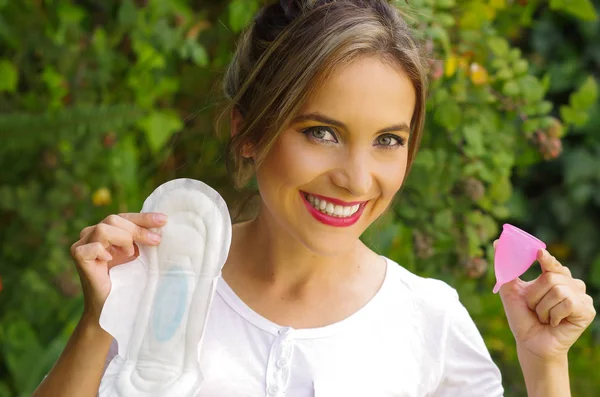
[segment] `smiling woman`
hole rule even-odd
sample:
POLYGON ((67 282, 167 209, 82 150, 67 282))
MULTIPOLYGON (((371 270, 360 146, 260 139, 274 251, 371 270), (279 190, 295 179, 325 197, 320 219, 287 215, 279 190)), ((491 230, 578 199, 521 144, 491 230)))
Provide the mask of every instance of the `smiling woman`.
MULTIPOLYGON (((416 276, 388 258, 375 253, 360 241, 361 234, 386 210, 401 187, 415 158, 423 130, 426 89, 426 63, 403 18, 387 0, 281 0, 264 7, 244 34, 225 79, 225 95, 230 99, 231 137, 228 163, 237 186, 244 185, 252 174, 256 176, 260 200, 259 213, 251 220, 233 225, 231 246, 208 318, 199 359, 203 380, 198 397, 264 396, 309 397, 502 397, 501 374, 492 360, 482 338, 454 289, 440 281, 416 276)), ((515 280, 500 289, 530 396, 569 396, 567 351, 595 316, 585 285, 547 253, 538 256, 545 274, 531 284, 515 280)), ((111 216, 98 225, 84 229, 73 250, 86 296, 86 312, 58 363, 34 395, 39 396, 94 396, 103 373, 101 362, 115 358, 117 346, 98 324, 98 318, 111 285, 107 270, 136 256, 133 243, 155 245, 162 239, 146 230, 166 224, 159 214, 124 214, 111 216)))

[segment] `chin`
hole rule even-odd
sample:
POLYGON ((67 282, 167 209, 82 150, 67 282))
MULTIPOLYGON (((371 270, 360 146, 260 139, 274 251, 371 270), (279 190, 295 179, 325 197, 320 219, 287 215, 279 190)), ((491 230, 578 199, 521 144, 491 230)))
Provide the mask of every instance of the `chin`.
POLYGON ((306 248, 317 255, 330 257, 346 255, 348 254, 349 250, 354 250, 360 242, 359 237, 354 235, 356 233, 353 233, 348 230, 339 230, 340 234, 336 236, 336 233, 323 233, 322 237, 315 233, 308 235, 299 236, 301 241, 306 248))

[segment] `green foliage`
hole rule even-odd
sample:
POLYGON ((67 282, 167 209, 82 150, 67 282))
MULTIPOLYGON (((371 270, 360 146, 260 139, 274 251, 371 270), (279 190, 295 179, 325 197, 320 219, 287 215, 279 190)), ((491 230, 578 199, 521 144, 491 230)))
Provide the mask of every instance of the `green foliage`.
POLYGON ((0 60, 0 92, 4 91, 9 92, 13 92, 16 90, 18 78, 18 73, 16 68, 10 61, 6 60, 0 60))
POLYGON ((558 10, 563 11, 574 16, 583 20, 589 20, 593 21, 597 19, 597 13, 591 0, 550 0, 550 8, 554 10, 558 10))
POLYGON ((571 95, 570 99, 569 106, 561 106, 560 111, 561 116, 564 122, 577 127, 581 127, 586 125, 588 121, 588 114, 598 99, 598 85, 594 78, 590 76, 585 81, 583 85, 575 92, 571 95))
MULTIPOLYGON (((162 181, 179 177, 194 177, 216 187, 231 205, 238 196, 227 182, 223 158, 226 137, 213 134, 220 99, 215 87, 230 59, 236 37, 263 2, 256 0, 205 1, 111 0, 95 3, 61 0, 0 2, 0 170, 0 297, 0 396, 28 396, 62 349, 81 312, 81 295, 68 249, 83 228, 114 212, 139 211, 144 198, 162 181)), ((412 22, 426 44, 431 60, 431 85, 426 133, 411 174, 392 209, 362 236, 369 245, 420 275, 444 279, 457 288, 503 372, 507 396, 525 396, 512 337, 498 296, 491 294, 493 251, 490 246, 506 220, 522 225, 552 244, 550 249, 598 294, 600 287, 599 215, 600 203, 600 109, 594 75, 600 68, 600 57, 594 46, 600 38, 598 23, 580 21, 596 18, 589 0, 511 2, 503 0, 410 0, 410 6, 399 0, 397 6, 414 10, 412 22), (575 38, 559 30, 565 20, 572 21, 585 41, 584 51, 575 38), (565 154, 557 159, 564 142, 565 154)), ((600 388, 600 380, 588 376, 600 363, 598 334, 587 333, 574 349, 571 359, 573 395, 591 395, 600 388)))

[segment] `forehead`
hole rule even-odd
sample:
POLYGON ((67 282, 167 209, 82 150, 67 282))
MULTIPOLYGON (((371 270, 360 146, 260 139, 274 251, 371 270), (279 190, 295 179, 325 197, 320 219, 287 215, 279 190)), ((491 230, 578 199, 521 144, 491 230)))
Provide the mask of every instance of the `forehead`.
POLYGON ((364 126, 368 124, 375 128, 384 128, 388 125, 403 122, 410 125, 416 102, 416 95, 414 87, 408 76, 400 67, 373 57, 358 58, 345 66, 334 69, 328 78, 319 83, 306 102, 303 107, 301 113, 318 112, 323 113, 330 117, 338 119, 349 125, 364 126))

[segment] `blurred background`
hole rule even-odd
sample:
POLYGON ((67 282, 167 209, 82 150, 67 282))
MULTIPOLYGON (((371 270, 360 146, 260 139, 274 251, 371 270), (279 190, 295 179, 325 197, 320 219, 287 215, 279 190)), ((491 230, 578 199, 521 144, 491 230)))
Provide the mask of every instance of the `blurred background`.
MULTIPOLYGON (((218 189, 232 207, 242 195, 232 189, 223 164, 227 132, 216 129, 216 121, 224 106, 219 83, 229 62, 237 38, 263 2, 259 0, 0 0, 0 396, 29 396, 61 352, 80 315, 83 300, 69 249, 81 230, 113 213, 140 210, 145 197, 160 183, 178 177, 198 178, 218 189)), ((415 166, 393 209, 362 236, 368 244, 420 276, 440 278, 455 287, 477 324, 495 361, 501 367, 507 397, 526 396, 512 336, 498 296, 491 293, 494 282, 491 242, 499 235, 503 223, 511 222, 542 238, 556 257, 587 283, 589 292, 600 306, 600 106, 597 83, 600 76, 600 0, 413 0, 397 1, 424 42, 431 61, 431 85, 426 133, 415 166)), ((598 318, 570 352, 573 396, 600 396, 600 322, 598 318)), ((536 265, 523 278, 534 279, 540 272, 536 265)))

